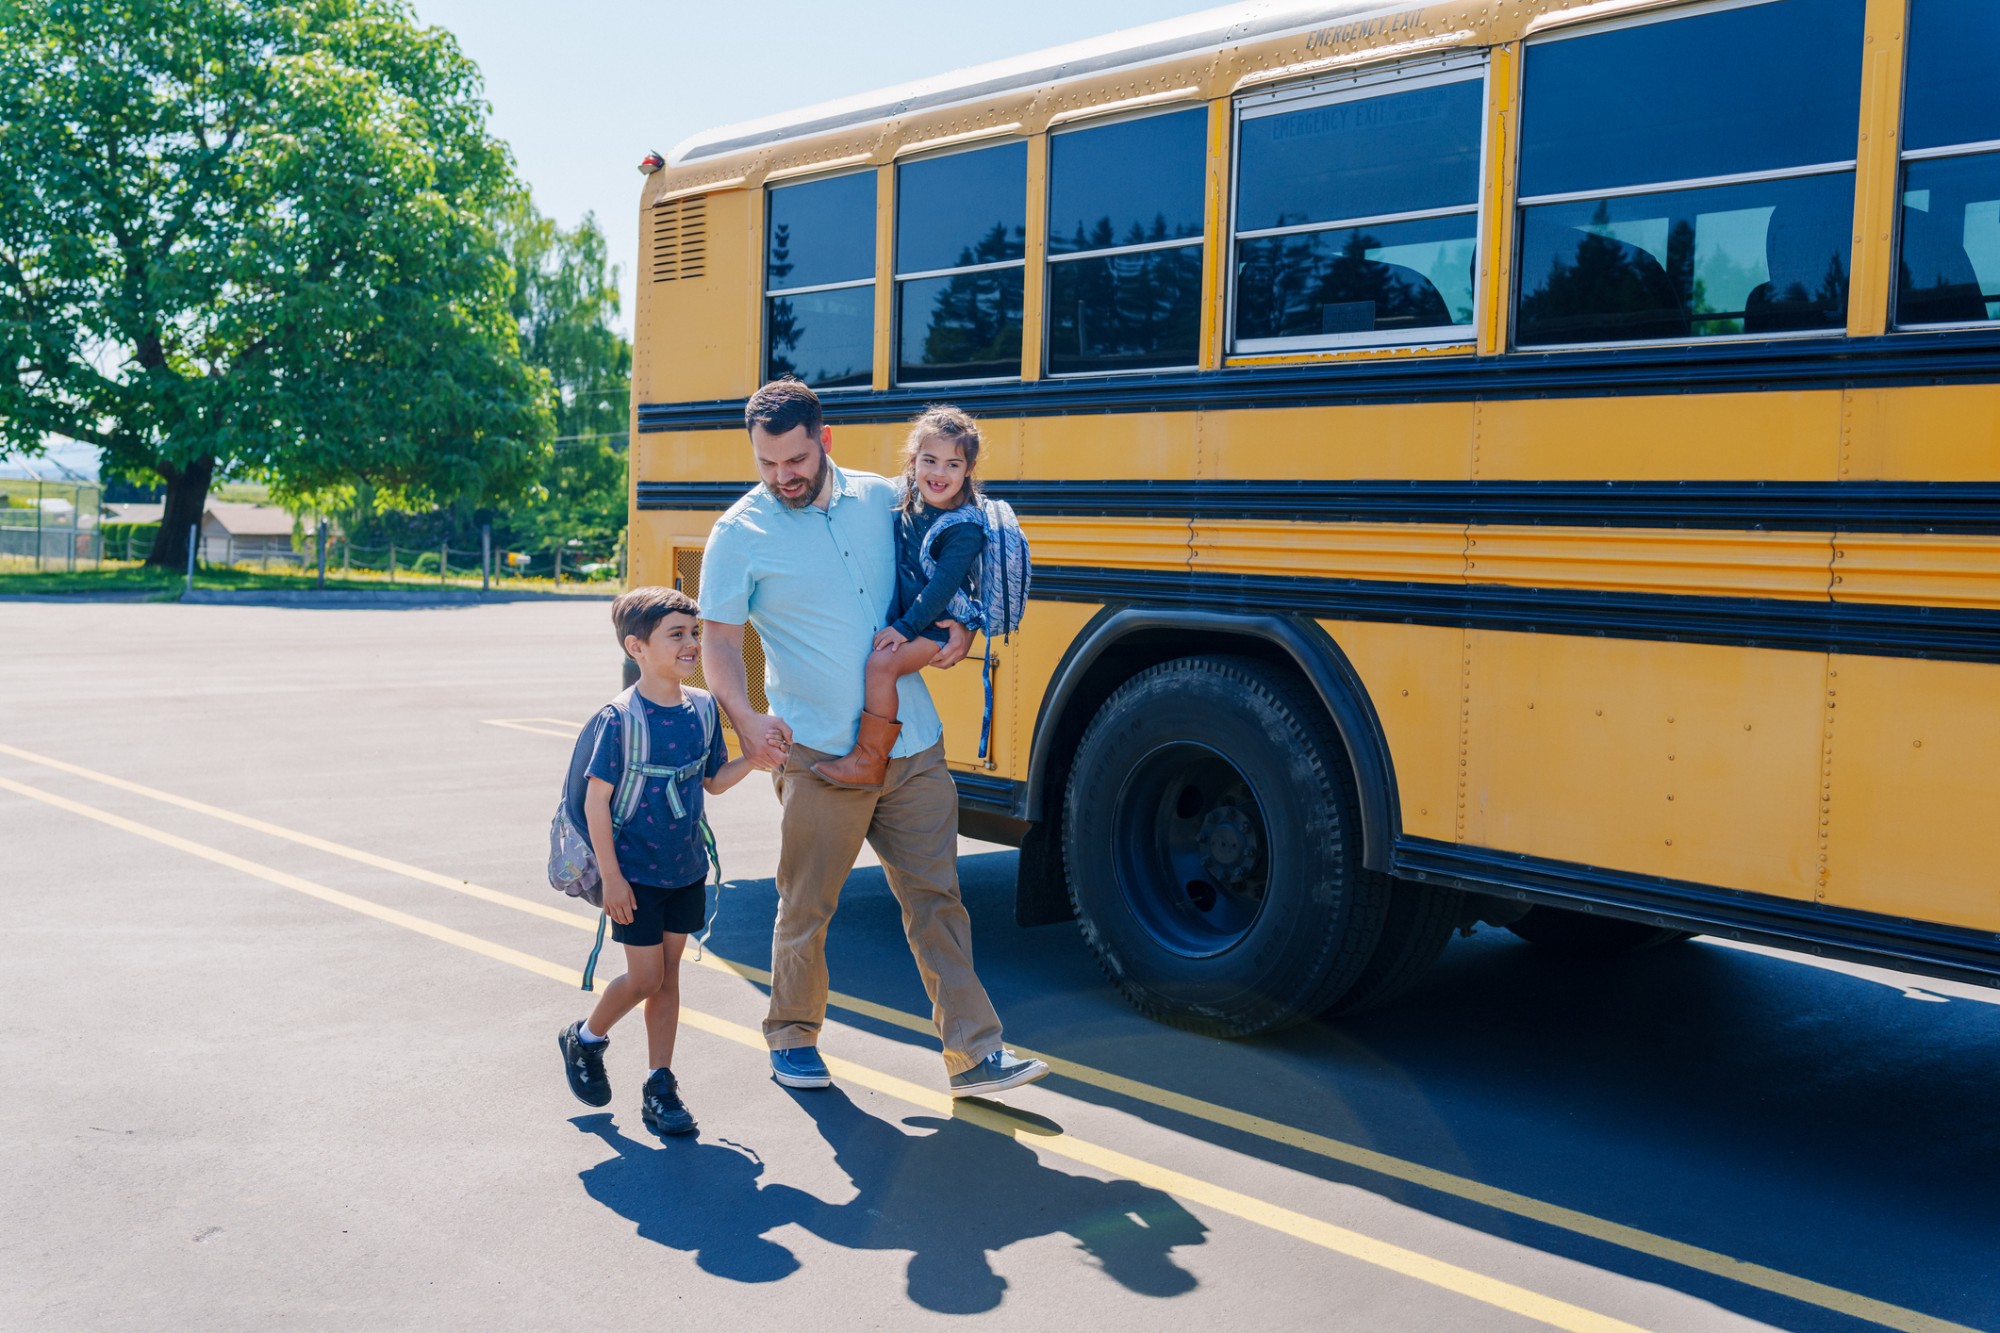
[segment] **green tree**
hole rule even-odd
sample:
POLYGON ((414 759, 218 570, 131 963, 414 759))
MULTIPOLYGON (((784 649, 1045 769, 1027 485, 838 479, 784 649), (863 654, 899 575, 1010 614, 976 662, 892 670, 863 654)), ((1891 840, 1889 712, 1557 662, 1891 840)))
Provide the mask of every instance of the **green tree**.
POLYGON ((616 327, 620 308, 617 265, 610 263, 604 237, 592 214, 567 231, 539 213, 524 192, 509 198, 500 215, 499 233, 515 272, 511 309, 526 360, 551 380, 556 448, 538 467, 532 503, 501 514, 496 524, 502 543, 548 546, 576 538, 594 555, 610 554, 625 530, 627 514, 626 461, 630 415, 631 345, 616 327))
POLYGON ((516 186, 506 150, 487 133, 479 72, 444 31, 420 28, 403 0, 10 0, 0 11, 0 446, 32 453, 49 432, 99 444, 112 475, 165 481, 167 515, 153 561, 178 565, 213 480, 233 474, 268 480, 281 498, 323 497, 354 487, 399 508, 503 500, 528 484, 554 433, 545 375, 524 363, 509 305, 513 274, 490 221, 516 186))

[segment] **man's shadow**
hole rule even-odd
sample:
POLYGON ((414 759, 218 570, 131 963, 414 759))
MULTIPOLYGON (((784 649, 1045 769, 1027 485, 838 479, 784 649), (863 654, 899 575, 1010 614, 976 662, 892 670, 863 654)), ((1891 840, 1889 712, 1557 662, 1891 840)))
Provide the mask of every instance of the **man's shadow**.
POLYGON ((1207 1228, 1170 1195, 1126 1180, 1103 1181, 1047 1167, 1017 1138, 973 1124, 967 1116, 1015 1121, 1030 1135, 1061 1132, 1042 1118, 981 1103, 981 1111, 956 1106, 953 1118, 911 1117, 898 1124, 870 1117, 837 1088, 795 1095, 857 1191, 850 1201, 834 1205, 790 1186, 759 1181, 765 1167, 751 1150, 725 1142, 643 1143, 620 1134, 608 1113, 576 1117, 572 1124, 603 1139, 617 1153, 579 1176, 591 1197, 634 1222, 641 1237, 692 1254, 704 1272, 742 1282, 778 1281, 799 1269, 798 1258, 766 1234, 794 1222, 829 1243, 857 1250, 908 1250, 907 1291, 911 1302, 939 1313, 970 1314, 997 1308, 1008 1285, 993 1269, 990 1255, 1019 1241, 1065 1233, 1109 1276, 1136 1293, 1168 1298, 1194 1290, 1196 1278, 1172 1259, 1174 1248, 1205 1243, 1207 1228))
POLYGON ((939 1313, 968 1314, 996 1309, 1008 1284, 992 1268, 989 1255, 1019 1241, 1065 1232, 1109 1275, 1130 1290, 1159 1298, 1185 1294, 1197 1281, 1171 1257, 1175 1247, 1204 1243, 1207 1228, 1168 1194, 1126 1180, 1104 1181, 1049 1168, 1018 1138, 970 1123, 967 1114, 1017 1121, 1029 1134, 1061 1132, 1042 1118, 985 1104, 979 1113, 956 1104, 953 1118, 909 1117, 901 1126, 870 1117, 838 1089, 797 1095, 858 1192, 841 1206, 821 1204, 802 1223, 817 1236, 850 1249, 908 1250, 907 1289, 911 1302, 939 1313), (903 1126, 930 1132, 911 1135, 903 1126))

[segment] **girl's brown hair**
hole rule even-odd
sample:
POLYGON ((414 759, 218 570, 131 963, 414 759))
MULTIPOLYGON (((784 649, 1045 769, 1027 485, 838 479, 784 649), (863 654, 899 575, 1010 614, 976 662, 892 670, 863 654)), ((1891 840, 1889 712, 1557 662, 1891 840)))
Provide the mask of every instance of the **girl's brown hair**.
POLYGON ((903 456, 903 490, 902 505, 905 512, 916 514, 923 503, 915 478, 916 462, 925 440, 933 436, 958 447, 966 465, 966 478, 954 508, 982 497, 975 476, 980 449, 980 436, 976 421, 967 413, 951 405, 932 405, 913 419, 903 456))

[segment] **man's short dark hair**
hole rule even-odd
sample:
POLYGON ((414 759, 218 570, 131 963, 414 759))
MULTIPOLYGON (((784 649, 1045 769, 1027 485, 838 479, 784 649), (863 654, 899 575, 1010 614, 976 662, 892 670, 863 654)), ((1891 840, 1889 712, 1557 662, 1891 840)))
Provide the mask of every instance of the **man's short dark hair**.
POLYGON ((759 426, 771 435, 783 435, 803 424, 816 442, 823 428, 823 416, 820 401, 812 390, 800 380, 788 376, 765 384, 750 397, 745 408, 746 430, 759 426))
POLYGON ((620 595, 612 604, 611 615, 619 646, 623 649, 627 637, 633 636, 646 641, 658 625, 668 615, 682 613, 699 618, 699 609, 695 600, 675 589, 653 586, 632 589, 620 595))

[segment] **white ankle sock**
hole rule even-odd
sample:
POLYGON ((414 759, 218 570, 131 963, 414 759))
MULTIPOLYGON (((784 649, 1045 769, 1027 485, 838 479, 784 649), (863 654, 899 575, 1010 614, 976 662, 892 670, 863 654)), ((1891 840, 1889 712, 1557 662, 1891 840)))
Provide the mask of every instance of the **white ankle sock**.
POLYGON ((586 1042, 593 1044, 598 1044, 606 1041, 607 1037, 596 1034, 589 1029, 587 1022, 579 1024, 578 1030, 580 1038, 586 1042))

